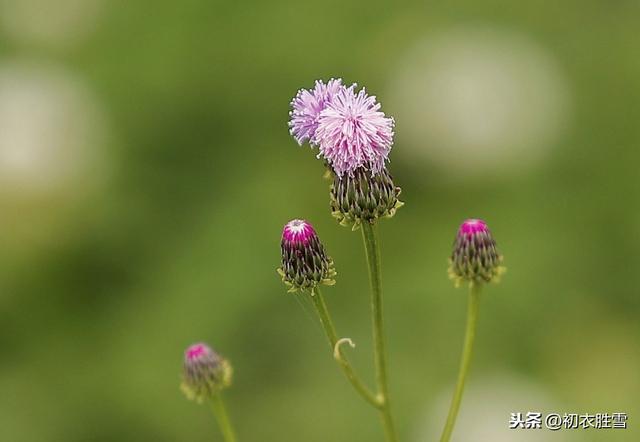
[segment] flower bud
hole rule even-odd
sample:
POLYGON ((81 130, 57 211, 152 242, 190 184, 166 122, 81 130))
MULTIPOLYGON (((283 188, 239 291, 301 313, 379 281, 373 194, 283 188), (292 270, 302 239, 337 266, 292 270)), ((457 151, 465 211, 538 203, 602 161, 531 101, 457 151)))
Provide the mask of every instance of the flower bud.
POLYGON ((377 175, 363 168, 357 168, 351 176, 346 174, 341 177, 334 173, 330 194, 330 203, 333 216, 344 226, 352 226, 354 230, 364 221, 370 222, 382 217, 390 218, 395 215, 396 210, 405 204, 397 199, 401 192, 400 187, 396 187, 391 176, 385 167, 377 175))
POLYGON ((496 249, 496 244, 485 222, 478 219, 469 219, 462 223, 455 238, 453 252, 450 259, 449 275, 458 287, 462 281, 467 281, 471 284, 477 284, 494 281, 498 282, 499 276, 506 270, 499 264, 503 261, 496 249))
POLYGON ((336 275, 332 260, 326 253, 324 248, 311 224, 304 220, 294 219, 284 226, 281 243, 282 265, 277 270, 283 281, 289 288, 289 292, 294 292, 298 290, 311 290, 319 284, 332 285, 336 282, 332 278, 336 275))
POLYGON ((218 392, 231 385, 233 371, 229 362, 218 354, 207 345, 203 343, 197 343, 187 348, 184 355, 183 378, 181 389, 189 399, 201 402, 212 397, 218 392))

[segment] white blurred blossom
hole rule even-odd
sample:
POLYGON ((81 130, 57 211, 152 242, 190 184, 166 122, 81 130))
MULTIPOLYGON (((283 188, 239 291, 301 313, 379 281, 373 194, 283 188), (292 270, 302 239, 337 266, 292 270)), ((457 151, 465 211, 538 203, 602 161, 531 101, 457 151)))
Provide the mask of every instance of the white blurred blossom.
POLYGON ((96 178, 97 158, 101 155, 102 119, 98 104, 86 86, 70 73, 58 67, 32 63, 1 63, 0 68, 0 185, 2 194, 18 194, 23 196, 42 193, 49 194, 62 190, 74 192, 86 187, 96 178))
POLYGON ((461 28, 426 37, 409 50, 400 60, 391 88, 391 111, 396 115, 398 144, 407 147, 397 150, 412 160, 423 158, 438 165, 453 175, 471 175, 511 170, 517 172, 539 161, 558 138, 567 116, 568 104, 568 89, 560 68, 551 52, 522 35, 491 29, 471 29, 461 28))
POLYGON ((104 0, 0 0, 0 28, 4 34, 13 40, 24 43, 58 47, 66 47, 81 43, 95 29, 104 6, 104 0))
MULTIPOLYGON (((556 400, 544 387, 526 379, 507 374, 494 377, 474 379, 466 388, 451 442, 474 442, 478 441, 505 442, 550 442, 557 441, 570 442, 576 440, 571 432, 583 431, 585 430, 563 430, 551 431, 543 427, 537 430, 517 429, 509 429, 511 413, 541 412, 545 417, 548 413, 580 412, 582 410, 569 410, 556 400)), ((433 403, 429 404, 422 426, 418 430, 413 440, 417 442, 438 440, 445 422, 454 386, 449 384, 442 390, 433 403)))

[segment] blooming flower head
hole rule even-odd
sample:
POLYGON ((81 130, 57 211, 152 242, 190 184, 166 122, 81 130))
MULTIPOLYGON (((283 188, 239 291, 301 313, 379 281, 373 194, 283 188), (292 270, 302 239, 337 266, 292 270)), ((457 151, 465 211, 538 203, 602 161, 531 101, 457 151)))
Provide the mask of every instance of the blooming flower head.
POLYGON ((207 345, 203 343, 196 343, 187 348, 184 355, 182 390, 188 398, 201 402, 212 397, 218 392, 231 384, 232 374, 232 369, 227 360, 223 358, 207 345))
POLYGON ((454 242, 454 248, 450 260, 449 274, 457 286, 463 281, 467 281, 471 284, 479 284, 498 280, 505 269, 500 264, 503 258, 497 251, 495 242, 489 229, 484 221, 477 219, 468 219, 461 224, 454 242))
POLYGON ((377 102, 375 96, 369 96, 363 88, 356 93, 355 84, 349 87, 343 87, 338 89, 332 99, 326 102, 325 108, 321 111, 313 141, 319 145, 320 156, 324 157, 336 174, 340 177, 345 174, 352 176, 357 168, 361 167, 370 170, 371 174, 379 174, 384 167, 393 144, 393 137, 394 119, 385 116, 380 110, 381 105, 377 102))
POLYGON ((281 243, 282 263, 278 271, 283 281, 289 288, 290 293, 299 290, 312 290, 319 284, 331 285, 335 283, 333 279, 335 272, 331 258, 327 256, 324 248, 311 224, 304 220, 294 219, 284 226, 281 243))
POLYGON ((291 118, 289 124, 291 134, 301 146, 307 139, 311 144, 315 144, 315 134, 318 124, 320 114, 326 106, 333 98, 337 91, 344 88, 341 79, 331 79, 326 84, 321 80, 316 81, 314 89, 310 90, 304 89, 300 89, 291 102, 292 110, 290 113, 291 118))

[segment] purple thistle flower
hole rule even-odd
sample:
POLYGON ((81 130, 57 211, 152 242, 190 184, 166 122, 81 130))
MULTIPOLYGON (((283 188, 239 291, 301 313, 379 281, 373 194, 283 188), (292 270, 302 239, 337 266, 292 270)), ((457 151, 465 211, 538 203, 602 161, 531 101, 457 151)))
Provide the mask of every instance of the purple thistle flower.
POLYGON ((505 270, 500 264, 503 260, 496 248, 496 243, 486 223, 479 219, 468 219, 461 224, 454 242, 454 248, 450 260, 449 275, 458 286, 464 279, 472 284, 478 284, 486 282, 497 281, 499 277, 505 270))
POLYGON ((335 272, 331 258, 327 255, 324 248, 311 224, 303 220, 295 219, 284 225, 281 243, 281 252, 282 256, 281 267, 277 269, 284 283, 290 288, 290 293, 299 290, 312 290, 319 284, 331 285, 335 283, 333 279, 335 272))
POLYGON ((209 399, 219 391, 231 385, 232 369, 229 363, 207 345, 203 343, 198 343, 188 347, 184 354, 183 377, 181 388, 188 398, 201 402, 206 399, 209 399))
POLYGON ((316 144, 315 139, 315 133, 318 125, 318 121, 320 114, 338 91, 344 88, 341 79, 331 79, 325 85, 322 80, 316 80, 314 90, 300 89, 292 101, 291 105, 293 109, 290 113, 291 118, 289 124, 291 134, 301 146, 307 140, 312 144, 316 144))
POLYGON ((319 156, 323 156, 338 176, 346 174, 352 177, 354 172, 359 166, 369 170, 373 174, 378 174, 384 168, 393 143, 393 135, 394 121, 379 110, 381 106, 376 100, 376 96, 368 96, 364 88, 355 93, 355 84, 348 88, 344 87, 339 89, 321 112, 313 139, 319 146, 320 152, 319 156))

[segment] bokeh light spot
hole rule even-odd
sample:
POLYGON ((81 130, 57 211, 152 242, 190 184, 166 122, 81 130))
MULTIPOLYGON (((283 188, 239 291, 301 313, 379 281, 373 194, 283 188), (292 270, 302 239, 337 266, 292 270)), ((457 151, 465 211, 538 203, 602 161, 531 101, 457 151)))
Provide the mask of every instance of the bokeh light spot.
POLYGON ((96 26, 103 9, 103 0, 0 0, 0 24, 4 33, 13 40, 23 43, 34 43, 45 46, 66 47, 81 43, 91 32, 96 26))
POLYGON ((511 170, 519 171, 541 160, 561 132, 567 116, 568 90, 561 71, 552 54, 524 36, 494 29, 470 29, 462 28, 427 37, 420 41, 404 55, 399 64, 391 86, 392 110, 397 119, 398 143, 408 148, 397 150, 408 157, 426 159, 446 169, 448 173, 460 176, 511 170))

